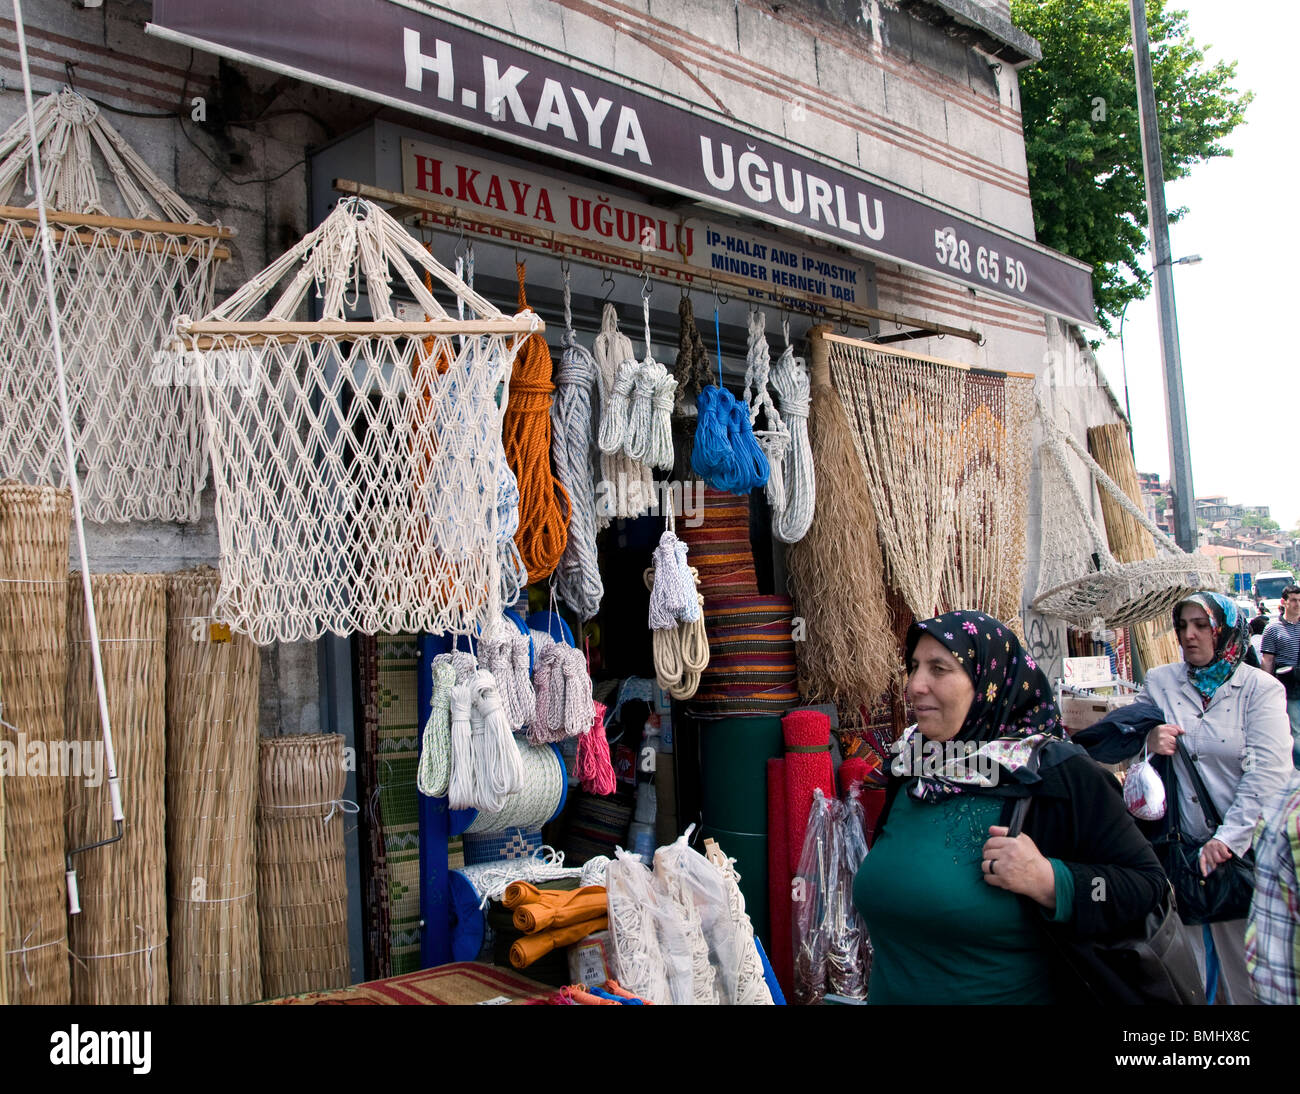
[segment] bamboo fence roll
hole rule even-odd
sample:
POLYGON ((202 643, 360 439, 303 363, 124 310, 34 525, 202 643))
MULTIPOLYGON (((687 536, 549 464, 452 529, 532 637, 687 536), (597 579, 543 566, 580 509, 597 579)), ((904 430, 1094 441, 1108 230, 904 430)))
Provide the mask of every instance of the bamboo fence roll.
POLYGON ((346 778, 342 734, 314 734, 264 738, 260 742, 260 782, 258 848, 258 894, 264 991, 270 997, 339 988, 349 984, 343 795, 346 778))
MULTIPOLYGON (((165 774, 166 580, 163 574, 93 574, 91 579, 113 742, 125 817, 123 839, 74 856, 82 911, 68 922, 73 1004, 166 1004, 168 997, 164 778, 165 774)), ((114 831, 81 575, 75 572, 68 580, 69 663, 66 717, 69 760, 80 756, 80 771, 68 769, 66 841, 70 850, 110 838, 114 831)))
POLYGON ((167 833, 170 898, 170 967, 173 1004, 245 1004, 262 998, 256 881, 257 729, 260 663, 258 647, 248 638, 212 621, 219 581, 217 571, 206 567, 168 577, 167 761, 167 833))
POLYGON ((22 777, 7 779, 6 840, 8 867, 5 904, 9 998, 13 1004, 66 1004, 70 1002, 64 848, 64 778, 51 772, 48 762, 55 744, 64 742, 67 669, 67 578, 72 497, 67 490, 0 482, 0 676, 4 689, 3 725, 0 736, 22 777))
MULTIPOLYGON (((1088 449, 1098 464, 1138 507, 1142 508, 1141 491, 1125 426, 1119 422, 1088 428, 1088 449)), ((1120 564, 1156 557, 1157 550, 1153 537, 1106 490, 1099 490, 1108 545, 1112 553, 1120 564)), ((1134 640, 1145 670, 1180 660, 1180 651, 1170 618, 1157 618, 1133 625, 1134 640)))

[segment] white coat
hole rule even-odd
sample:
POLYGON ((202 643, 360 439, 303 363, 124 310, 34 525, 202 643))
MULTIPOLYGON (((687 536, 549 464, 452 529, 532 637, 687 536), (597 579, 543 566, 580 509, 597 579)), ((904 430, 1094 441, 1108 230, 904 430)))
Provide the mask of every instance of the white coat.
POLYGON ((1255 825, 1265 808, 1277 798, 1293 769, 1291 755, 1292 743, 1284 688, 1273 676, 1241 663, 1230 678, 1216 690, 1207 708, 1202 708, 1202 697, 1188 680, 1186 663, 1181 662, 1155 668, 1147 674, 1140 696, 1160 707, 1167 722, 1186 730, 1182 739, 1224 821, 1215 832, 1210 830, 1182 760, 1175 756, 1180 813, 1186 835, 1201 842, 1215 837, 1241 857, 1250 846, 1255 825))

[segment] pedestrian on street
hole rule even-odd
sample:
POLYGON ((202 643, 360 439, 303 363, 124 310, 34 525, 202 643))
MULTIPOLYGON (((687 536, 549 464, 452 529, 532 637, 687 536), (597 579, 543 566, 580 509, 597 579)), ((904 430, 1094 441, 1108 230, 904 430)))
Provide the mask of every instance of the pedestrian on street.
POLYGON ((1279 800, 1260 820, 1255 837, 1256 885, 1246 930, 1246 957, 1256 996, 1260 1003, 1279 1005, 1300 1005, 1300 830, 1300 772, 1293 772, 1279 800))
POLYGON ((1293 741, 1292 752, 1294 765, 1300 768, 1300 666, 1300 586, 1293 584, 1285 587, 1282 594, 1282 615, 1266 627, 1261 643, 1261 666, 1280 680, 1286 689, 1287 709, 1293 741))

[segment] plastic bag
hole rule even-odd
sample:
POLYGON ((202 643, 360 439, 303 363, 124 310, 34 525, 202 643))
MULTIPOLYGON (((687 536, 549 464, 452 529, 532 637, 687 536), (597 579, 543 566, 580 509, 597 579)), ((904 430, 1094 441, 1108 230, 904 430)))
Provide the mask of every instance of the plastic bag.
POLYGON ((839 870, 838 827, 834 822, 833 811, 839 803, 826 800, 820 789, 815 789, 798 870, 792 879, 793 937, 793 996, 796 1004, 807 1005, 821 1003, 827 991, 829 941, 828 908, 839 870))
POLYGON ((837 829, 838 867, 828 908, 828 936, 827 967, 829 988, 833 993, 860 1001, 866 999, 871 953, 871 948, 866 929, 853 901, 853 889, 855 877, 868 852, 864 831, 865 817, 857 796, 851 795, 837 810, 834 820, 837 829))
POLYGON ((1149 762, 1145 746, 1142 760, 1130 768, 1124 780, 1123 793, 1125 804, 1131 814, 1142 821, 1160 820, 1166 813, 1166 790, 1160 777, 1149 762))
POLYGON ((716 867, 688 844, 691 828, 673 844, 659 848, 655 855, 655 884, 666 896, 684 909, 689 935, 697 935, 708 971, 700 969, 697 955, 694 978, 696 1001, 730 1006, 737 1002, 741 961, 740 940, 732 915, 726 881, 716 867))
POLYGON ((633 855, 618 847, 615 860, 606 867, 606 885, 613 956, 619 982, 628 991, 655 1004, 690 1004, 693 998, 692 975, 692 952, 684 930, 680 911, 667 905, 655 888, 650 870, 633 855))

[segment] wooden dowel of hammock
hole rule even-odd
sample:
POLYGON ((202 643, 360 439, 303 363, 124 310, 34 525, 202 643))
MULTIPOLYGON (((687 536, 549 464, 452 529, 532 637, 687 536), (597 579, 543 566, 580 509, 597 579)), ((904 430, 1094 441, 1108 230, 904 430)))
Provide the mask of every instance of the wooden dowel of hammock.
MULTIPOLYGON (((165 244, 153 236, 142 237, 122 236, 112 246, 125 245, 132 250, 160 250, 165 244)), ((72 233, 65 230, 51 233, 57 243, 66 235, 71 234, 82 244, 89 247, 101 244, 98 236, 78 232, 72 233)), ((228 247, 220 246, 213 248, 212 255, 215 260, 227 260, 232 256, 228 247)), ((25 239, 32 239, 37 235, 38 227, 20 227, 18 230, 25 239)))
POLYGON ((966 371, 976 371, 989 374, 1015 378, 1036 379, 1033 373, 1000 370, 981 365, 972 365, 930 356, 901 351, 888 345, 883 345, 832 333, 829 327, 813 328, 822 331, 821 338, 859 348, 866 348, 880 353, 939 365, 966 371))
MULTIPOLYGON (((123 218, 98 214, 79 214, 47 209, 45 216, 48 222, 73 226, 115 228, 125 232, 132 231, 190 236, 197 238, 213 238, 230 239, 236 236, 235 228, 225 226, 143 219, 123 218)), ((39 221, 40 215, 36 207, 0 206, 0 219, 39 221)))
POLYGON ((406 335, 417 337, 444 334, 527 334, 533 331, 543 332, 546 325, 540 320, 518 317, 486 320, 470 320, 446 319, 423 322, 381 321, 351 321, 287 322, 265 321, 227 322, 193 322, 179 332, 186 343, 192 339, 196 348, 205 350, 237 339, 255 345, 264 344, 269 338, 306 336, 314 339, 332 337, 353 339, 375 335, 406 335))
MULTIPOLYGON (((673 273, 745 290, 757 288, 772 292, 770 285, 720 271, 707 270, 656 255, 650 258, 642 251, 595 243, 587 238, 539 228, 524 228, 514 221, 479 212, 468 216, 456 205, 389 190, 337 177, 332 186, 337 191, 393 206, 389 213, 397 217, 415 214, 426 214, 443 217, 466 224, 493 228, 515 235, 526 233, 546 244, 545 249, 559 254, 600 251, 602 255, 631 262, 637 268, 654 272, 673 273)), ((977 342, 983 337, 980 333, 901 314, 859 306, 841 306, 837 310, 845 319, 886 321, 977 342)), ((821 306, 832 305, 828 298, 793 289, 784 289, 782 296, 821 306)), ((510 239, 510 243, 525 247, 531 245, 525 240, 510 239)))

